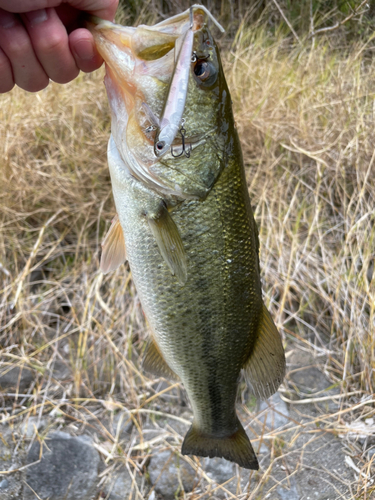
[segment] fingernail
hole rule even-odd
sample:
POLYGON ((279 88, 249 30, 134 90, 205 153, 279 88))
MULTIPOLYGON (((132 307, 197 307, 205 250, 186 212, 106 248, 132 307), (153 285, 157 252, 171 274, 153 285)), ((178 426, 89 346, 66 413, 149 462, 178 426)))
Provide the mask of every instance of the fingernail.
POLYGON ((0 27, 5 28, 10 28, 16 25, 16 16, 4 10, 0 9, 0 27))
POLYGON ((48 15, 46 9, 40 9, 38 10, 37 10, 25 13, 25 16, 31 26, 44 22, 48 19, 48 15))
POLYGON ((93 46, 91 41, 83 39, 79 41, 74 44, 74 49, 73 49, 77 57, 82 60, 90 60, 94 58, 94 51, 93 46))

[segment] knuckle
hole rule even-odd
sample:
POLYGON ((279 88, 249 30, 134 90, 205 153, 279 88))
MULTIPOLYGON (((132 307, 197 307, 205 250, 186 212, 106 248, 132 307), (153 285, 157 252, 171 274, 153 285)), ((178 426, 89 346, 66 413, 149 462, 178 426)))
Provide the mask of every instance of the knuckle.
POLYGON ((49 36, 40 40, 38 44, 38 51, 40 51, 47 55, 50 55, 59 52, 63 49, 65 44, 67 44, 67 39, 65 34, 54 33, 49 36))
POLYGON ((26 54, 30 52, 31 45, 28 39, 21 39, 14 37, 8 41, 7 51, 8 55, 11 60, 19 60, 24 58, 26 54))

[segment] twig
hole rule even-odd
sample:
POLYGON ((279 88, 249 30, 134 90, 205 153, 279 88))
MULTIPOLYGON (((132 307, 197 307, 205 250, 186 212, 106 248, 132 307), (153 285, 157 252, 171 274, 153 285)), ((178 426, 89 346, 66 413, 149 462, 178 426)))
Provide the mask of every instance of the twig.
POLYGON ((0 271, 1 271, 8 277, 12 276, 11 275, 9 271, 5 268, 1 262, 0 263, 0 271))
POLYGON ((22 471, 30 467, 40 463, 41 459, 40 459, 36 461, 28 464, 19 468, 14 469, 6 471, 5 470, 1 471, 0 472, 1 475, 7 475, 22 471))
POLYGON ((289 404, 307 404, 325 401, 327 400, 338 399, 352 395, 359 394, 363 391, 352 391, 354 392, 349 392, 345 394, 339 394, 330 396, 326 396, 317 398, 311 398, 300 400, 291 400, 280 394, 281 399, 289 404))
POLYGON ((314 37, 318 34, 325 32, 328 32, 333 31, 337 29, 347 22, 353 17, 358 14, 359 14, 359 11, 364 5, 368 3, 368 0, 363 0, 360 4, 360 5, 355 8, 351 14, 347 16, 344 20, 338 22, 332 26, 322 28, 315 31, 312 31, 309 36, 310 38, 314 37))
POLYGON ((302 44, 300 39, 287 18, 279 5, 277 1, 278 0, 273 0, 274 3, 279 11, 281 15, 285 21, 296 39, 300 45, 302 44))

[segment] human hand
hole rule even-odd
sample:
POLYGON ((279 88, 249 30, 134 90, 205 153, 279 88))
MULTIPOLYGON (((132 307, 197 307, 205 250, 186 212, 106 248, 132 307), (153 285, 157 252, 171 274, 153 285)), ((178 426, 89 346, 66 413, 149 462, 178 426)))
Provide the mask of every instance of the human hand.
POLYGON ((90 72, 99 68, 103 61, 97 51, 91 33, 80 26, 80 18, 82 11, 91 13, 101 18, 112 21, 118 5, 118 0, 0 0, 0 93, 9 92, 16 83, 22 89, 32 92, 38 91, 46 87, 50 79, 58 83, 66 83, 72 80, 78 75, 79 71, 90 72))

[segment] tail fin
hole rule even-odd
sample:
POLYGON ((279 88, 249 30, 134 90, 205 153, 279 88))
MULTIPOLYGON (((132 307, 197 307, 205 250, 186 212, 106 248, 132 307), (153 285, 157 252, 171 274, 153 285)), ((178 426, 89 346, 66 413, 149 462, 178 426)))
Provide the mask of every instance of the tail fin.
POLYGON ((224 437, 216 437, 205 433, 196 428, 194 422, 185 437, 181 451, 183 455, 194 455, 204 457, 221 457, 236 463, 242 467, 249 469, 258 470, 259 466, 256 456, 249 439, 240 421, 237 418, 237 429, 232 435, 224 437))

